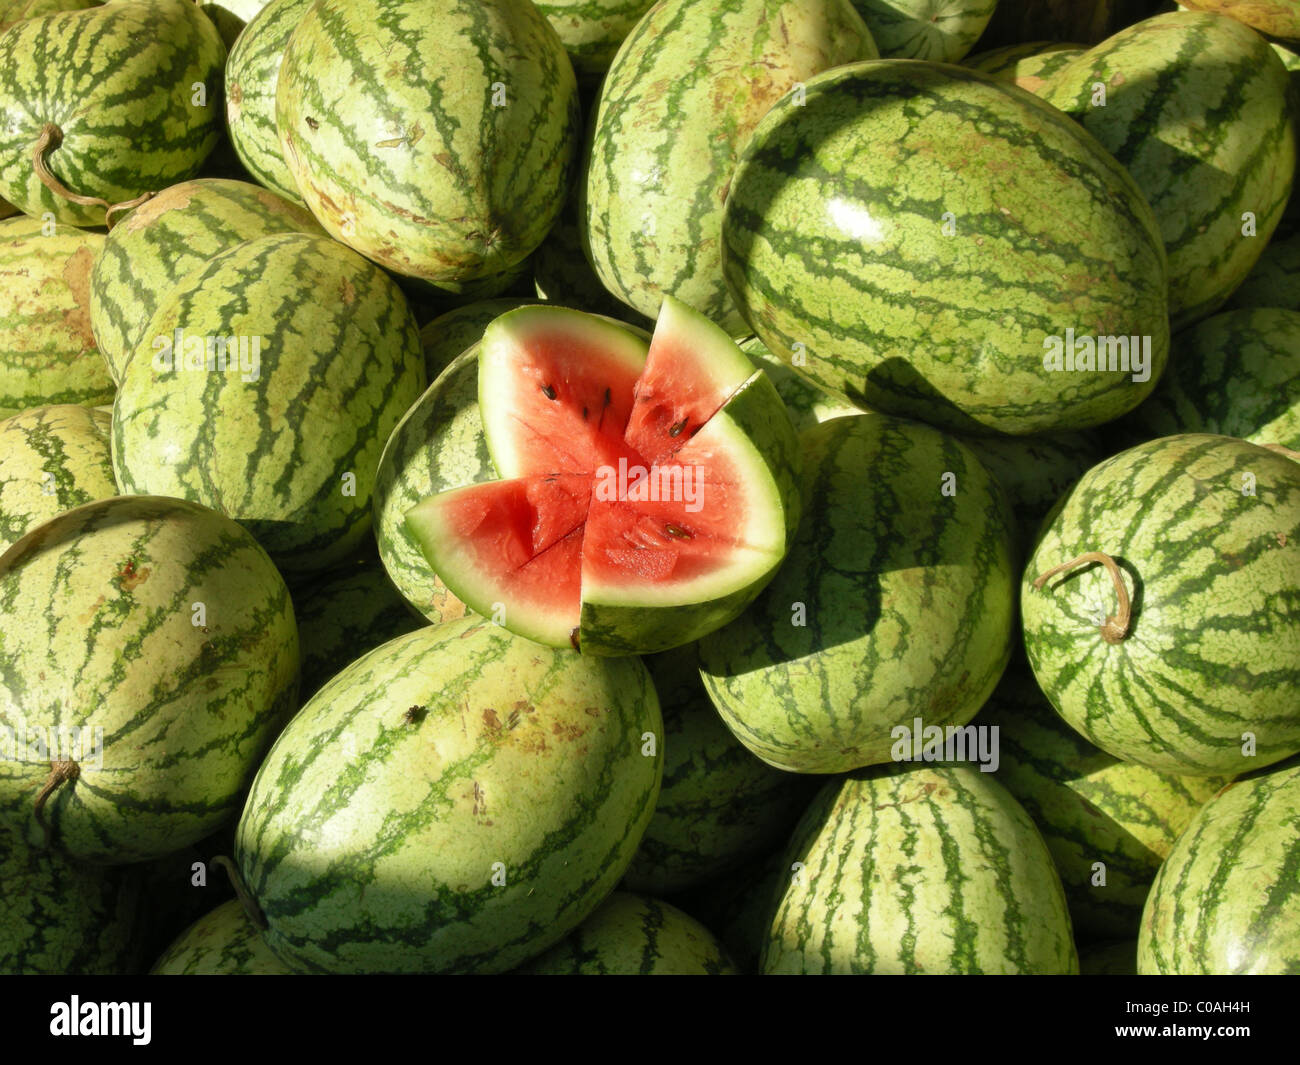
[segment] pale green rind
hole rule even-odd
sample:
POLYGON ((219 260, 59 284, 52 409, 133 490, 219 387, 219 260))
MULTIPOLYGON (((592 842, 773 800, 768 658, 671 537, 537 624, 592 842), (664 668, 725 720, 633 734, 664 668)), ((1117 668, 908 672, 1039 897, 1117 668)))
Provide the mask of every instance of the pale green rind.
POLYGON ((288 975, 293 972, 267 947, 261 934, 249 918, 242 903, 238 899, 227 901, 189 927, 166 951, 153 966, 150 975, 288 975))
POLYGON ((113 384, 98 352, 91 327, 91 270, 106 240, 102 234, 23 216, 0 221, 0 408, 24 409, 50 404, 82 404, 92 406, 113 400, 113 384))
POLYGON ((966 767, 893 768, 855 773, 828 783, 796 829, 783 860, 787 885, 773 918, 759 967, 762 973, 965 974, 1075 974, 1078 962, 1063 890, 1044 842, 1022 807, 988 774, 966 767))
POLYGON ((861 413, 861 409, 842 397, 830 393, 799 373, 796 369, 774 355, 758 337, 750 337, 739 342, 739 347, 774 383, 798 432, 832 419, 861 413))
POLYGON ((305 202, 331 235, 397 273, 438 282, 464 282, 503 272, 535 250, 560 212, 580 147, 579 108, 573 69, 554 30, 528 0, 452 0, 436 5, 410 4, 402 0, 318 0, 296 26, 280 67, 275 119, 286 163, 305 202))
POLYGON ((1142 21, 1110 38, 1059 70, 1042 90, 1043 99, 1080 121, 1127 169, 1142 190, 1159 224, 1168 256, 1169 310, 1175 331, 1214 312, 1248 274, 1282 216, 1293 183, 1296 143, 1287 73, 1277 54, 1252 30, 1231 19, 1212 14, 1174 12, 1142 21), (1255 236, 1244 235, 1246 211, 1252 214, 1255 236), (1095 104, 1098 82, 1106 87, 1105 106, 1095 104))
POLYGON ((724 282, 720 255, 723 206, 738 157, 760 119, 776 101, 823 70, 878 54, 865 25, 847 0, 720 0, 702 5, 691 0, 664 0, 649 11, 624 42, 602 85, 580 183, 579 217, 584 248, 602 283, 614 295, 644 315, 655 317, 663 294, 669 292, 706 315, 734 337, 749 331, 724 282))
POLYGON ((1197 10, 1216 12, 1234 18, 1262 34, 1300 42, 1300 4, 1293 0, 1187 0, 1179 6, 1197 10))
POLYGON ((988 697, 1012 654, 1014 608, 1011 512, 1001 489, 966 447, 932 428, 882 415, 865 414, 830 421, 802 433, 804 517, 786 562, 754 605, 735 622, 700 641, 701 673, 710 696, 737 739, 770 765, 798 772, 835 773, 890 760, 895 741, 890 730, 921 718, 925 726, 965 725, 988 697))
POLYGON ((1025 44, 1011 45, 966 58, 963 65, 1036 94, 1047 84, 1046 80, 1087 50, 1086 45, 1063 42, 1036 42, 1025 44))
POLYGON ((1106 459, 1086 474, 1049 516, 1025 571, 1020 598, 1026 652, 1037 680, 1057 711, 1090 741, 1116 757, 1164 772, 1192 776, 1235 775, 1300 752, 1300 467, 1289 459, 1241 440, 1222 436, 1188 434, 1159 438, 1106 459), (1101 622, 1119 613, 1115 586, 1104 565, 1085 563, 1034 588, 1036 577, 1093 550, 1115 557, 1134 608, 1127 634, 1115 644, 1102 639, 1101 622))
POLYGON ((1300 767, 1292 766, 1229 786, 1205 806, 1174 847, 1156 879, 1145 907, 1138 945, 1138 974, 1300 974, 1300 767))
POLYGON ((368 532, 374 470, 388 435, 425 386, 418 332, 400 290, 386 274, 351 250, 323 236, 284 234, 248 240, 218 255, 175 287, 155 312, 127 366, 114 410, 113 460, 119 487, 125 492, 145 492, 193 499, 239 520, 250 529, 286 573, 318 572, 348 557, 368 532), (183 328, 188 349, 193 338, 238 336, 252 364, 253 341, 260 339, 260 364, 251 371, 243 364, 220 370, 167 370, 159 343, 183 328))
POLYGON ((1233 293, 1225 305, 1227 309, 1254 307, 1300 311, 1300 231, 1283 237, 1279 228, 1243 282, 1233 293))
POLYGON ((504 298, 477 301, 441 314, 421 327, 420 334, 427 379, 432 382, 457 358, 469 348, 480 341, 488 324, 503 313, 536 302, 525 298, 504 298))
POLYGON ((605 73, 624 39, 656 0, 538 0, 536 5, 555 30, 569 55, 575 71, 580 76, 597 77, 605 73))
POLYGON ((134 0, 28 19, 0 36, 0 195, 33 217, 50 211, 58 221, 81 226, 104 225, 105 207, 78 205, 48 189, 36 175, 31 155, 44 126, 50 122, 62 130, 62 145, 47 155, 49 170, 72 192, 117 204, 194 176, 220 137, 222 73, 227 51, 214 24, 190 0, 134 0))
POLYGON ((863 18, 883 58, 911 58, 954 64, 967 55, 983 33, 997 5, 997 0, 851 0, 863 18))
POLYGON ((526 975, 732 975, 738 972, 721 942, 702 924, 678 908, 654 898, 617 891, 563 941, 515 972, 526 975))
POLYGON ((0 33, 18 22, 30 18, 58 12, 84 9, 98 4, 101 0, 0 0, 0 33))
POLYGON ((801 99, 782 99, 761 121, 735 172, 723 222, 723 262, 729 286, 751 326, 773 353, 800 352, 805 376, 864 407, 912 417, 958 431, 1022 434, 1097 425, 1130 410, 1154 387, 1169 352, 1164 252, 1155 219, 1133 180, 1087 132, 1038 98, 972 70, 910 59, 851 64, 810 80, 801 99), (1065 339, 1070 331, 1082 335, 1150 338, 1149 377, 1117 370, 1058 370, 1045 365, 1051 338, 1065 339))
POLYGON ((140 861, 162 855, 208 836, 233 815, 266 747, 297 704, 298 638, 288 590, 267 556, 242 527, 207 509, 178 499, 117 497, 81 506, 42 525, 0 556, 0 725, 15 730, 21 750, 0 761, 0 817, 38 843, 45 838, 33 805, 51 773, 50 729, 54 729, 61 753, 77 739, 70 729, 84 730, 74 757, 81 775, 55 789, 43 807, 52 846, 74 859, 107 864, 140 861))
POLYGON ((89 310, 94 337, 115 383, 121 380, 126 362, 143 337, 150 318, 170 291, 221 252, 251 238, 291 232, 318 234, 323 231, 308 212, 269 191, 243 181, 203 178, 172 185, 118 222, 103 243, 91 273, 89 310))
POLYGON ((266 940, 275 953, 298 972, 499 972, 511 969, 550 947, 588 916, 611 891, 627 865, 654 810, 663 756, 643 754, 646 733, 662 737, 662 723, 653 684, 640 661, 595 659, 543 648, 482 620, 468 618, 412 632, 369 653, 327 684, 283 732, 259 770, 240 823, 235 853, 246 884, 269 922, 266 940))
POLYGON ((37 525, 71 508, 118 494, 113 474, 110 448, 111 416, 106 412, 73 404, 34 408, 0 422, 0 554, 37 525))

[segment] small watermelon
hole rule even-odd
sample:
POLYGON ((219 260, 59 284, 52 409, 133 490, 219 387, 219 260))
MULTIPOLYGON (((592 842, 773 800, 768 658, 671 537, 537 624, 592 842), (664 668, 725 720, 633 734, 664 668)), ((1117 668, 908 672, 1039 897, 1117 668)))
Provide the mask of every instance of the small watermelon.
POLYGON ((158 958, 151 971, 151 975, 287 975, 293 973, 267 946, 261 932, 250 919, 242 902, 236 899, 227 901, 193 924, 158 958))

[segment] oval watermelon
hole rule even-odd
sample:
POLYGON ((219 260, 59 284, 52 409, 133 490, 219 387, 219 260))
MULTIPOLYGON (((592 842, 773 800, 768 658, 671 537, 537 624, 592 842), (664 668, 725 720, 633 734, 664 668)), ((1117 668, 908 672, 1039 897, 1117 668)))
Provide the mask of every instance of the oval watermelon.
POLYGON ((588 80, 596 79, 606 71, 623 41, 656 0, 537 0, 536 5, 556 31, 568 54, 577 75, 588 80))
POLYGON ((883 58, 913 58, 945 63, 956 63, 968 53, 983 33, 997 5, 997 0, 853 0, 854 5, 863 18, 883 58))
POLYGON ((240 900, 229 900, 197 921, 178 937, 156 962, 150 975, 288 975, 293 973, 267 946, 261 933, 250 918, 240 900))

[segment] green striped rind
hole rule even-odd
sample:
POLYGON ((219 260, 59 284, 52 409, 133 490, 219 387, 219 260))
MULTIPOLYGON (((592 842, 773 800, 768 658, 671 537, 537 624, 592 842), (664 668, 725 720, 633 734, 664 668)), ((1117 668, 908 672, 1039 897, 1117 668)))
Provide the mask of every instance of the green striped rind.
POLYGON ((50 170, 72 192, 118 204, 194 176, 220 136, 222 73, 227 51, 213 23, 189 0, 137 0, 26 20, 7 31, 0 40, 0 194, 31 216, 52 212, 57 221, 86 227, 104 224, 104 207, 78 205, 52 192, 36 177, 31 154, 45 124, 52 123, 63 131, 62 146, 46 155, 50 170), (201 84, 205 102, 196 105, 196 84, 201 84))
POLYGON ((597 77, 605 73, 623 41, 656 0, 540 0, 535 4, 556 31, 569 56, 575 71, 579 76, 597 77))
POLYGON ((803 352, 805 376, 867 408, 912 417, 959 431, 1027 433, 1098 425, 1132 408, 1151 390, 1169 350, 1164 253, 1155 220, 1132 179, 1088 133, 1034 96, 965 68, 893 59, 846 66, 808 81, 802 104, 787 96, 762 119, 736 170, 725 210, 723 263, 729 285, 752 328, 774 353, 803 352), (1047 340, 1069 335, 1151 337, 1150 379, 1135 382, 1131 373, 1048 369, 1047 340))
POLYGON ((1050 77, 1087 50, 1086 46, 1063 42, 1034 42, 1027 44, 1011 45, 966 58, 962 65, 982 72, 1001 81, 1013 84, 1032 93, 1038 93, 1050 77))
POLYGON ((782 844, 810 798, 810 780, 771 769, 748 752, 721 723, 701 684, 694 644, 645 658, 658 694, 664 720, 664 776, 656 811, 622 884, 628 889, 658 895, 691 890, 782 844))
POLYGON ((305 202, 330 234, 395 272, 438 282, 468 281, 505 271, 534 251, 558 216, 575 166, 581 136, 576 82, 563 46, 540 12, 528 0, 452 0, 434 5, 412 5, 403 0, 318 0, 295 28, 280 69, 275 115, 285 161, 305 202))
POLYGON ((746 747, 772 766, 799 772, 835 773, 890 760, 895 741, 890 730, 921 718, 925 726, 964 725, 987 699, 1009 659, 1013 641, 1014 591, 1010 511, 1002 491, 968 448, 932 428, 878 414, 863 414, 805 429, 802 484, 805 513, 787 560, 755 604, 735 622, 700 641, 700 663, 705 686, 728 727, 746 747), (942 494, 947 473, 955 475, 955 495, 942 494))
POLYGON ((827 783, 796 829, 784 856, 789 880, 774 916, 760 964, 763 973, 964 974, 1072 974, 1079 969, 1062 887, 1044 842, 1022 807, 991 776, 971 767, 940 766, 917 768, 895 767, 854 773, 827 783))
POLYGON ((288 590, 267 556, 240 525, 187 501, 150 497, 117 497, 82 506, 42 525, 0 557, 0 724, 24 738, 15 757, 0 760, 0 813, 6 825, 25 829, 32 841, 44 840, 33 806, 51 771, 50 729, 64 752, 76 738, 71 729, 91 730, 74 753, 81 776, 56 788, 43 807, 52 846, 76 859, 111 864, 155 858, 208 836, 237 811, 240 798, 269 742, 297 704, 298 639, 288 590))
POLYGON ((997 5, 997 0, 851 0, 862 16, 884 58, 910 58, 954 64, 967 55, 983 33, 997 5))
POLYGON ((63 11, 79 10, 96 5, 101 0, 0 0, 0 33, 15 23, 26 19, 63 11))
POLYGON ((1143 915, 1137 962, 1138 974, 1300 974, 1300 765, 1232 784, 1207 804, 1175 845, 1155 881, 1143 915))
POLYGON ((653 320, 619 300, 605 288, 585 257, 579 225, 566 211, 549 233, 532 258, 534 288, 539 298, 562 305, 627 321, 653 331, 653 320))
POLYGON ((584 247, 599 279, 611 293, 644 315, 656 317, 663 293, 674 295, 736 336, 749 332, 724 283, 720 259, 720 234, 724 201, 741 151, 763 114, 796 85, 833 66, 878 55, 869 33, 848 0, 721 0, 704 5, 686 0, 665 0, 650 11, 629 35, 602 84, 580 187, 579 215, 584 247))
MULTIPOLYGON (((734 572, 730 588, 709 587, 706 577, 696 586, 682 585, 671 606, 656 597, 652 588, 638 602, 636 590, 626 594, 612 587, 596 591, 584 580, 578 641, 583 653, 600 655, 647 654, 677 647, 700 638, 736 619, 772 579, 794 540, 803 508, 800 491, 801 457, 798 439, 774 385, 761 371, 755 371, 676 457, 685 464, 687 451, 706 440, 747 476, 745 505, 758 537, 764 537, 769 526, 779 530, 761 550, 746 549, 749 569, 734 572)), ((699 504, 708 508, 708 493, 703 491, 699 504)), ((737 537, 747 544, 746 530, 737 529, 737 537)))
POLYGON ((388 435, 425 386, 418 332, 400 290, 384 272, 347 248, 323 236, 285 234, 248 240, 218 255, 175 287, 158 307, 127 365, 115 405, 113 454, 116 477, 121 490, 189 498, 236 518, 254 534, 285 573, 318 572, 348 557, 367 534, 375 466, 388 435), (244 365, 213 371, 167 369, 157 343, 182 328, 187 338, 238 337, 251 365, 254 339, 260 338, 260 365, 252 372, 244 365))
POLYGON ((1169 311, 1175 330, 1213 313, 1249 272, 1281 218, 1293 182, 1296 142, 1287 73, 1276 53, 1252 30, 1231 19, 1211 14, 1174 12, 1137 23, 1087 52, 1056 73, 1041 91, 1042 98, 1078 120, 1127 168, 1150 203, 1163 235, 1168 257, 1169 311), (1243 236, 1245 211, 1253 213, 1256 237, 1243 236), (1098 81, 1106 84, 1105 107, 1093 103, 1098 81))
POLYGON ((739 973, 720 941, 702 924, 678 908, 654 898, 616 891, 588 918, 556 946, 516 971, 526 975, 730 975, 739 973))
POLYGON ((136 959, 136 935, 141 923, 140 876, 137 869, 96 867, 74 862, 26 843, 11 831, 0 830, 0 923, 0 975, 122 975, 134 971, 136 959))
POLYGON ((1300 466, 1281 455, 1230 437, 1189 434, 1159 438, 1114 456, 1088 471, 1048 518, 1025 572, 1020 595, 1025 647, 1038 682, 1060 714, 1093 743, 1117 757, 1164 772, 1197 776, 1234 775, 1300 752, 1300 466), (1100 623, 1118 610, 1115 586, 1103 565, 1085 564, 1034 589, 1034 578, 1091 550, 1116 558, 1135 609, 1127 637, 1114 644, 1103 641, 1100 623))
POLYGON ((302 203, 294 179, 285 163, 275 122, 276 92, 281 61, 293 31, 314 0, 272 0, 252 20, 231 49, 225 72, 226 121, 229 139, 241 162, 260 183, 295 203, 302 203))
POLYGON ((1300 42, 1300 4, 1293 0, 1203 0, 1187 0, 1179 6, 1196 10, 1220 13, 1232 17, 1262 34, 1300 42))
POLYGON ((240 180, 205 178, 175 184, 129 214, 104 239, 90 278, 90 320, 96 341, 114 380, 120 382, 127 360, 141 340, 152 315, 170 291, 216 255, 247 239, 288 232, 322 233, 311 214, 271 192, 240 180))
POLYGON ((1205 803, 1227 782, 1226 778, 1179 777, 1119 761, 1089 743, 1057 715, 1030 675, 1013 669, 976 718, 979 725, 998 728, 1000 762, 995 777, 1023 805, 1043 835, 1063 883, 1077 938, 1100 940, 1136 937, 1149 886, 1175 841, 1205 803))
POLYGON ((1137 953, 1137 941, 1132 940, 1084 947, 1080 952, 1080 975, 1137 975, 1136 961, 1137 953))
POLYGON ((860 409, 845 399, 824 390, 785 362, 773 355, 758 337, 750 337, 739 342, 740 349, 771 379, 783 401, 796 431, 800 432, 809 427, 834 418, 861 413, 860 409))
POLYGON ((420 629, 378 648, 331 680, 282 733, 258 773, 240 823, 235 852, 245 881, 269 922, 266 942, 297 972, 501 972, 515 967, 556 943, 595 909, 620 879, 654 810, 662 769, 662 754, 647 754, 645 733, 661 738, 663 728, 654 687, 638 659, 595 659, 539 646, 478 618, 420 629))
POLYGON ((361 655, 424 624, 425 620, 415 613, 397 591, 377 560, 367 560, 327 574, 295 597, 295 613, 298 623, 301 653, 300 700, 305 702, 331 677, 361 655))
POLYGON ((1300 451, 1300 312, 1268 308, 1246 308, 1218 314, 1179 334, 1179 353, 1152 396, 1126 418, 1126 424, 1148 438, 1181 433, 1209 433, 1240 437, 1258 445, 1275 444, 1300 451))
POLYGON ((187 929, 154 964, 150 975, 287 975, 293 973, 266 945, 261 934, 248 917, 240 900, 231 900, 221 905, 187 929))
POLYGON ((34 408, 0 422, 0 554, 39 524, 73 507, 117 495, 110 453, 111 414, 74 404, 34 408))
POLYGON ((1282 309, 1290 311, 1300 311, 1300 231, 1283 238, 1279 228, 1243 282, 1233 293, 1226 306, 1230 309, 1253 307, 1282 309))
POLYGON ((487 326, 493 319, 510 310, 538 302, 520 297, 477 301, 441 314, 420 328, 420 339, 424 357, 427 380, 433 382, 453 361, 481 339, 487 326))
POLYGON ((16 217, 0 222, 0 407, 19 410, 49 404, 83 404, 90 406, 112 401, 114 386, 97 351, 91 325, 90 290, 92 267, 106 240, 101 234, 27 217, 16 217))

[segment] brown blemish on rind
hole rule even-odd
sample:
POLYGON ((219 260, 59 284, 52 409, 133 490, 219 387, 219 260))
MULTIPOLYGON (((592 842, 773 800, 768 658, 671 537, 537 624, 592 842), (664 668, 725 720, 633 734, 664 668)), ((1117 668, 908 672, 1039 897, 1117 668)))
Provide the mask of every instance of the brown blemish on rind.
POLYGON ((97 348, 91 324, 90 309, 90 284, 95 255, 88 246, 82 245, 66 260, 62 273, 62 279, 67 286, 75 305, 64 313, 64 323, 69 333, 77 337, 83 351, 91 351, 97 348))

